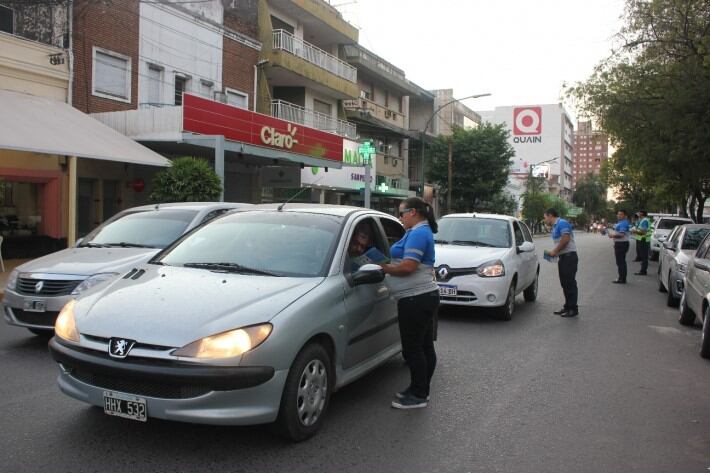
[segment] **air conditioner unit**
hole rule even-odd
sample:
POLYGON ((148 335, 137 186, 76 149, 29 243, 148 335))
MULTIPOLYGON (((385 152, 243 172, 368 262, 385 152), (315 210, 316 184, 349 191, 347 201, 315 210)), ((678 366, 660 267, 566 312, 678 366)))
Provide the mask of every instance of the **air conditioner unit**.
POLYGON ((398 160, 397 159, 394 159, 392 160, 392 164, 395 168, 398 164, 398 160))
POLYGON ((214 93, 214 100, 223 103, 227 103, 227 98, 226 94, 222 92, 217 91, 215 92, 214 93))
POLYGON ((368 95, 367 92, 361 90, 360 93, 360 98, 364 99, 368 99, 368 95))

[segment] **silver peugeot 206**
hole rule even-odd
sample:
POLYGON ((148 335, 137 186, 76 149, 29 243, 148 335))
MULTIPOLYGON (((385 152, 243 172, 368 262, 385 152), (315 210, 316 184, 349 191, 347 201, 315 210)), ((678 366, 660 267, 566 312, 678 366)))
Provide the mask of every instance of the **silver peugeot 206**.
POLYGON ((387 361, 400 351, 396 306, 380 267, 362 259, 364 253, 388 256, 390 243, 399 239, 405 231, 397 220, 383 213, 354 207, 292 204, 285 207, 259 206, 223 216, 183 236, 146 264, 135 267, 116 279, 97 285, 66 305, 58 317, 49 349, 60 367, 59 386, 65 394, 103 408, 106 414, 142 421, 152 418, 209 424, 244 425, 276 422, 280 430, 295 441, 312 436, 321 425, 331 393, 387 361))

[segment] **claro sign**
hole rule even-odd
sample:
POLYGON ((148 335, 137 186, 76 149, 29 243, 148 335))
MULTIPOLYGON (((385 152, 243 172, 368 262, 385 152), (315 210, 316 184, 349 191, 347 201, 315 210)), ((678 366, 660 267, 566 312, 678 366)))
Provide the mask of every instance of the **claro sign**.
POLYGON ((542 107, 517 107, 513 109, 513 143, 542 143, 542 107))
POLYGON ((337 135, 310 128, 272 117, 185 93, 183 101, 183 131, 209 135, 224 135, 225 139, 305 155, 311 157, 339 162, 343 161, 343 138, 337 135))

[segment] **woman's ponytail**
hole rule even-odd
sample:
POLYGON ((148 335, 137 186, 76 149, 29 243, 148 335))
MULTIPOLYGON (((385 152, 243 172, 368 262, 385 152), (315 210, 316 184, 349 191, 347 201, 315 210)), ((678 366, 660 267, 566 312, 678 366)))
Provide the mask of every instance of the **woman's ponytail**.
POLYGON ((438 233, 438 226, 435 215, 434 211, 431 205, 422 199, 418 197, 411 197, 406 199, 404 203, 407 208, 414 209, 420 214, 425 217, 433 233, 438 233))

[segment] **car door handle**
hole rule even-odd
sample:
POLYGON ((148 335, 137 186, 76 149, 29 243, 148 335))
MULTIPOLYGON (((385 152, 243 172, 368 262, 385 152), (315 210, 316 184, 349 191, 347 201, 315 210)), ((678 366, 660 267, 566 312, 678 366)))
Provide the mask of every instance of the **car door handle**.
POLYGON ((388 287, 384 285, 378 287, 376 292, 378 297, 384 297, 388 296, 390 292, 388 287))

